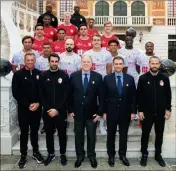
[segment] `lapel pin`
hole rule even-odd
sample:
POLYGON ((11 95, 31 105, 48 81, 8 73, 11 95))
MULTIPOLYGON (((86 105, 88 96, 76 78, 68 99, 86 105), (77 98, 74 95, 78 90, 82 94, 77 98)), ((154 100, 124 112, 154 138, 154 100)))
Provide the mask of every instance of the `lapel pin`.
POLYGON ((50 81, 49 77, 47 80, 48 81, 50 81))
POLYGON ((57 80, 59 81, 57 82, 61 84, 62 82, 62 78, 60 78, 57 80))
POLYGON ((93 82, 92 80, 92 84, 95 84, 94 80, 93 82))
POLYGON ((126 84, 127 87, 130 85, 126 84))
POLYGON ((147 84, 150 84, 150 82, 147 82, 147 84))
POLYGON ((162 79, 160 82, 160 86, 164 86, 164 83, 162 79))
POLYGON ((36 75, 36 79, 38 80, 39 79, 39 75, 36 75))

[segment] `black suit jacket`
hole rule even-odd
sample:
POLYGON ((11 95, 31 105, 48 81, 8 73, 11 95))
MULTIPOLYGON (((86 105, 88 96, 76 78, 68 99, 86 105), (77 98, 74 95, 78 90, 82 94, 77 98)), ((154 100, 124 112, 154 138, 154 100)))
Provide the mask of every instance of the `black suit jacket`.
POLYGON ((93 71, 90 72, 90 77, 87 89, 84 93, 84 89, 82 79, 82 70, 76 72, 71 74, 70 78, 71 88, 69 104, 69 113, 72 113, 72 111, 75 115, 75 119, 79 120, 86 119, 92 119, 94 114, 102 115, 103 113, 103 91, 102 76, 99 74, 93 71))
POLYGON ((122 95, 120 98, 119 96, 117 87, 116 82, 115 73, 111 73, 111 74, 106 75, 104 79, 104 92, 105 97, 104 112, 107 113, 107 120, 112 120, 117 119, 123 122, 124 121, 128 121, 132 113, 136 114, 137 113, 136 104, 136 89, 134 79, 133 77, 127 74, 123 74, 123 90, 122 95))

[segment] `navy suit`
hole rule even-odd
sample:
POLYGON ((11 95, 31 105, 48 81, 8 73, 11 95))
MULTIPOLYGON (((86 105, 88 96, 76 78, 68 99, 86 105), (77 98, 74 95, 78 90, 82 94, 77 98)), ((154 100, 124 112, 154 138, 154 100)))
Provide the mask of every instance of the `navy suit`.
POLYGON ((122 94, 120 97, 117 86, 115 73, 111 73, 111 74, 106 75, 104 79, 104 93, 105 97, 104 112, 107 113, 107 150, 109 157, 114 157, 116 153, 115 150, 115 137, 117 128, 117 124, 119 124, 119 133, 120 137, 119 142, 119 155, 121 156, 126 155, 127 145, 127 137, 129 125, 131 117, 131 113, 137 114, 136 103, 136 91, 134 79, 133 77, 127 74, 123 74, 123 81, 122 86, 123 84, 122 90, 122 94))

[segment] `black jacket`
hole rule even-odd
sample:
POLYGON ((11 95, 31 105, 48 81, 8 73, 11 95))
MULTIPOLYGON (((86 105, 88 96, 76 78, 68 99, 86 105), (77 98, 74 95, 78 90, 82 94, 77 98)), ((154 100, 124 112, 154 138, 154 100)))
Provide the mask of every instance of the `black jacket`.
POLYGON ((64 72, 60 70, 56 71, 57 72, 52 72, 49 70, 42 73, 41 82, 41 99, 44 110, 44 111, 48 111, 48 110, 53 108, 57 110, 60 113, 65 113, 67 109, 67 103, 70 87, 69 79, 68 75, 64 72))
POLYGON ((136 89, 134 79, 133 77, 127 74, 123 74, 123 83, 122 94, 120 98, 119 95, 116 82, 115 73, 113 73, 106 75, 104 78, 104 89, 105 97, 104 112, 107 113, 107 120, 117 120, 117 119, 122 122, 130 121, 129 120, 131 113, 135 114, 137 113, 136 100, 136 89))
POLYGON ((40 71, 36 69, 33 69, 30 73, 30 71, 24 68, 14 73, 12 81, 12 92, 13 96, 16 100, 19 106, 28 107, 29 107, 31 103, 40 103, 40 96, 39 92, 40 86, 40 71))
POLYGON ((86 119, 92 119, 94 114, 102 115, 103 113, 103 94, 102 77, 101 75, 93 71, 90 72, 90 77, 87 89, 84 93, 84 91, 82 79, 82 72, 81 70, 71 74, 70 78, 71 86, 71 93, 69 93, 73 96, 69 99, 69 113, 72 113, 72 111, 75 115, 75 119, 79 120, 86 119))
POLYGON ((70 23, 71 22, 73 24, 79 29, 80 24, 86 24, 86 20, 85 17, 79 14, 75 14, 75 12, 71 17, 70 23))
POLYGON ((49 13, 45 12, 44 14, 40 15, 38 19, 37 18, 37 23, 39 23, 43 24, 43 18, 45 14, 49 14, 51 17, 51 26, 55 28, 57 28, 58 24, 58 20, 56 16, 51 13, 49 13))
POLYGON ((137 92, 138 102, 138 111, 152 114, 161 114, 161 113, 165 114, 165 110, 171 110, 171 90, 169 78, 159 72, 157 76, 153 76, 150 72, 148 72, 141 76, 140 76, 138 84, 137 92))

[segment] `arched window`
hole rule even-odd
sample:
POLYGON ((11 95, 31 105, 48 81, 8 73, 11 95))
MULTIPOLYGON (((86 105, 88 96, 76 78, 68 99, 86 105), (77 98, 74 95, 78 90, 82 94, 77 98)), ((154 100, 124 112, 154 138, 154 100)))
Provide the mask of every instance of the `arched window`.
POLYGON ((139 1, 136 1, 132 3, 131 10, 131 15, 134 16, 145 16, 145 4, 143 2, 139 1))
POLYGON ((96 3, 95 6, 95 16, 109 16, 109 4, 107 2, 103 1, 100 1, 96 3))
POLYGON ((127 4, 125 2, 121 1, 117 1, 116 3, 115 1, 113 8, 113 12, 114 16, 127 16, 127 4))

